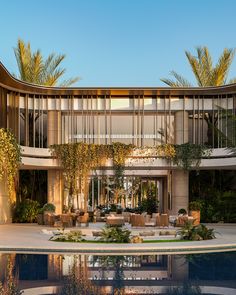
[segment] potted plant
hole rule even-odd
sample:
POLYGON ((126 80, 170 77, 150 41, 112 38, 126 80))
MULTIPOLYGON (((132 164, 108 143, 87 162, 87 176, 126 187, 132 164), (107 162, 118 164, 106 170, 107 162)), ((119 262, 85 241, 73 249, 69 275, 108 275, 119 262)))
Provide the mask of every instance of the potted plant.
POLYGON ((196 200, 197 201, 193 201, 189 203, 190 217, 191 215, 194 219, 194 223, 192 224, 196 225, 199 225, 200 223, 200 214, 201 204, 200 202, 196 200))
POLYGON ((43 213, 43 216, 44 224, 47 224, 46 219, 45 217, 46 213, 55 213, 56 208, 54 204, 50 203, 46 203, 46 205, 45 203, 42 209, 43 213))
POLYGON ((44 212, 43 208, 40 208, 38 211, 37 217, 37 221, 38 225, 43 225, 44 223, 44 212))

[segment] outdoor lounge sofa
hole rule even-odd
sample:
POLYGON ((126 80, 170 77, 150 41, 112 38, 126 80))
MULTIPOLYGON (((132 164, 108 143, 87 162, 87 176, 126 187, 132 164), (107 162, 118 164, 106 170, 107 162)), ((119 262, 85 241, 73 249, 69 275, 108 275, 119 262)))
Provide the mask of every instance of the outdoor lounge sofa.
POLYGON ((192 216, 186 215, 181 215, 183 216, 178 216, 177 220, 176 221, 176 225, 177 227, 181 227, 185 225, 186 222, 192 222, 192 223, 194 222, 194 218, 192 216))
POLYGON ((89 224, 89 213, 84 213, 84 215, 80 216, 77 217, 77 223, 80 228, 81 224, 85 224, 85 226, 88 226, 89 224))
POLYGON ((109 215, 106 220, 106 224, 112 226, 121 226, 125 224, 125 218, 122 216, 109 215))

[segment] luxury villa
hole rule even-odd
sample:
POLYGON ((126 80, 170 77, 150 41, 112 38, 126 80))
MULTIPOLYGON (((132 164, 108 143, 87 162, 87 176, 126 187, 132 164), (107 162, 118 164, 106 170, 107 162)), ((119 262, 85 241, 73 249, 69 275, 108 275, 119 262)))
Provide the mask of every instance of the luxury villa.
MULTIPOLYGON (((202 160, 199 169, 236 169, 236 160, 225 148, 227 144, 227 140, 234 132, 229 116, 235 113, 236 101, 236 84, 217 87, 195 88, 166 88, 162 87, 152 88, 141 87, 75 88, 43 87, 20 81, 11 76, 4 66, 0 63, 0 128, 10 128, 13 132, 22 148, 22 159, 21 170, 46 170, 48 190, 47 201, 55 204, 57 213, 61 212, 65 200, 68 194, 63 178, 63 173, 58 160, 53 158, 49 149, 49 145, 73 142, 81 142, 101 144, 108 144, 114 142, 129 143, 139 147, 154 146, 167 143, 180 144, 188 142, 196 144, 208 144, 212 149, 211 157, 202 160), (218 135, 219 132, 225 135, 226 139, 218 135)), ((171 212, 175 215, 180 208, 188 208, 189 174, 165 159, 157 158, 148 161, 141 157, 136 161, 132 161, 132 157, 126 161, 125 174, 125 184, 127 188, 138 176, 143 186, 152 185, 156 188, 156 196, 159 201, 159 212, 171 212)), ((90 178, 90 205, 92 209, 98 205, 107 203, 109 197, 104 187, 103 179, 113 175, 114 171, 109 163, 90 178)), ((0 184, 0 223, 7 222, 11 219, 7 193, 3 179, 0 184)), ((76 202, 77 208, 84 208, 84 194, 78 194, 76 202)), ((124 206, 136 206, 137 199, 128 197, 124 201, 124 206)))

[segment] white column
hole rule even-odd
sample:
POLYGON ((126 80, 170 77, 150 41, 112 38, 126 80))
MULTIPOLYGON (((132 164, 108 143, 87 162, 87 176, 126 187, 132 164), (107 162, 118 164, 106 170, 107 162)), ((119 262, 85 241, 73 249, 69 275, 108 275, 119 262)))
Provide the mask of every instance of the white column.
MULTIPOLYGON (((48 202, 53 203, 56 207, 56 213, 59 213, 58 214, 62 212, 63 203, 62 172, 59 170, 48 170, 48 202)), ((61 113, 58 111, 48 111, 48 116, 47 121, 48 127, 47 138, 48 146, 61 143, 61 113)))
POLYGON ((11 210, 11 206, 8 192, 6 179, 4 179, 0 181, 0 224, 9 223, 13 222, 12 221, 11 210))
MULTIPOLYGON (((172 214, 177 214, 179 209, 184 208, 187 212, 188 210, 189 196, 189 173, 180 169, 176 170, 173 170, 172 173, 172 211, 171 209, 172 214)), ((182 144, 188 142, 188 113, 185 111, 179 111, 175 113, 175 143, 178 144, 182 144)))
POLYGON ((59 170, 48 170, 48 201, 49 203, 53 203, 56 207, 56 213, 58 214, 62 213, 63 200, 63 196, 62 182, 62 178, 61 171, 59 170))
POLYGON ((177 281, 183 281, 188 280, 189 276, 189 264, 185 256, 173 255, 171 255, 171 270, 172 280, 177 281))
POLYGON ((174 170, 172 173, 172 210, 173 214, 177 214, 179 209, 184 208, 188 213, 189 193, 189 173, 182 170, 174 170))
POLYGON ((47 130, 48 128, 47 135, 47 140, 48 146, 52 145, 53 144, 57 144, 61 143, 61 113, 58 111, 48 111, 47 122, 47 130))

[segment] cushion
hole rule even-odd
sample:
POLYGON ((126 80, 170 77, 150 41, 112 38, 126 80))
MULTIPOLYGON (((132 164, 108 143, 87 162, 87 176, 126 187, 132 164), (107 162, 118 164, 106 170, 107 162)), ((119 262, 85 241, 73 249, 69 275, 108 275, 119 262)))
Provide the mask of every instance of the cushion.
POLYGON ((140 232, 139 235, 142 236, 154 236, 155 234, 155 232, 153 231, 147 231, 143 232, 140 232))

